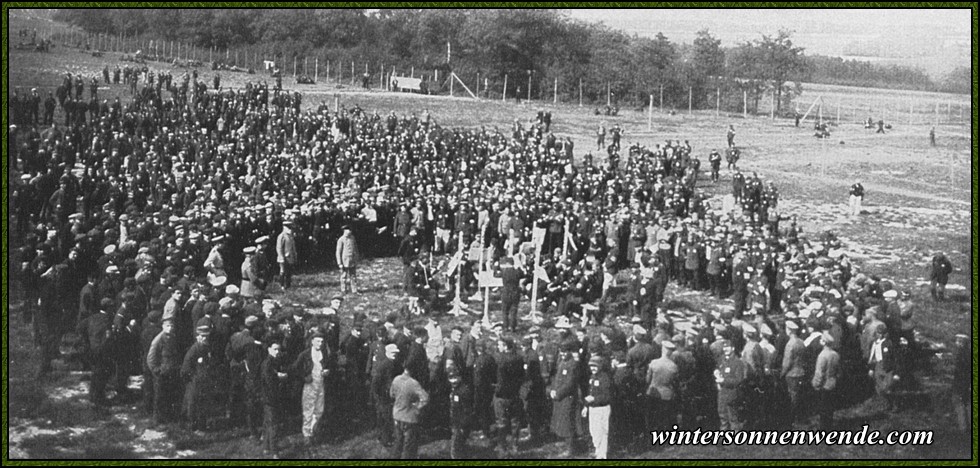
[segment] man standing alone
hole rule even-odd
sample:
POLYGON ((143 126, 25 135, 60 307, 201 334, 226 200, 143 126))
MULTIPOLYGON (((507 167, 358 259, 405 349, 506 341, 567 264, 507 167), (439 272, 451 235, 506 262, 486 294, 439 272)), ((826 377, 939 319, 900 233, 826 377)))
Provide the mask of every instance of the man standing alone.
POLYGON ((283 289, 288 289, 291 285, 292 270, 297 260, 294 235, 292 230, 293 220, 287 220, 283 222, 283 230, 277 238, 277 258, 280 268, 280 282, 283 289))
POLYGON ((859 179, 856 183, 851 186, 849 194, 849 201, 850 215, 855 216, 860 214, 864 195, 864 188, 859 179))
POLYGON ((949 275, 954 270, 951 263, 944 253, 938 252, 933 256, 930 274, 930 292, 935 301, 945 301, 945 290, 949 275))
POLYGON ((343 227, 343 234, 338 240, 336 250, 336 260, 341 271, 340 280, 341 293, 348 291, 354 294, 357 294, 356 279, 356 265, 359 258, 359 254, 354 236, 353 236, 351 227, 348 225, 343 227))

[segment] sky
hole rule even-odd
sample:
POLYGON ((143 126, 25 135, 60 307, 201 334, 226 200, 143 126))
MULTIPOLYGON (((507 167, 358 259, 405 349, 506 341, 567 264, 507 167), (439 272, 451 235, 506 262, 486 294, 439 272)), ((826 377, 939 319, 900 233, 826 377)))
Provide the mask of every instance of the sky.
POLYGON ((968 9, 732 9, 564 9, 571 18, 588 22, 601 22, 612 28, 651 37, 661 32, 673 42, 690 44, 699 30, 706 28, 727 47, 765 35, 773 35, 781 29, 793 30, 792 40, 811 54, 851 57, 857 51, 863 56, 882 55, 893 58, 914 57, 908 64, 921 66, 932 72, 958 65, 970 66, 971 13, 968 9))

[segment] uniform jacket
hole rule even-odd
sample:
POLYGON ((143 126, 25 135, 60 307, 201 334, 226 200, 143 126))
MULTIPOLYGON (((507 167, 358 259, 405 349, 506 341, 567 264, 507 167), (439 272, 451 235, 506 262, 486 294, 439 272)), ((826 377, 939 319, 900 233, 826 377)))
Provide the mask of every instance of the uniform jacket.
POLYGON ((336 259, 339 267, 349 268, 356 265, 359 259, 359 254, 354 236, 343 235, 338 239, 336 249, 336 259))
POLYGON ((182 363, 178 351, 173 333, 168 334, 161 331, 153 340, 146 358, 146 365, 155 376, 168 375, 175 375, 180 368, 182 363))
POLYGON ((255 257, 246 257, 241 266, 241 272, 242 280, 240 290, 241 297, 254 297, 260 294, 262 290, 260 286, 262 281, 255 257))
POLYGON ((668 401, 675 399, 677 386, 677 381, 679 374, 679 367, 668 357, 663 356, 650 362, 647 373, 647 395, 661 400, 668 401))
POLYGON ((747 365, 737 356, 734 355, 729 358, 724 358, 719 361, 716 368, 721 374, 722 380, 719 384, 719 398, 725 400, 729 400, 734 398, 739 388, 746 378, 748 374, 747 365))
POLYGON ((396 370, 395 362, 385 356, 381 356, 375 363, 372 370, 370 390, 375 404, 390 405, 392 401, 390 394, 390 387, 392 382, 396 375, 396 370))
POLYGON ((577 433, 579 411, 581 403, 579 365, 575 359, 567 359, 560 362, 551 389, 556 392, 553 402, 553 408, 551 426, 553 432, 560 437, 574 437, 577 433))
POLYGON ((395 378, 392 382, 390 388, 389 393, 393 401, 393 417, 395 421, 411 423, 417 423, 422 409, 428 404, 429 397, 428 393, 424 390, 417 380, 403 373, 395 378))
POLYGON ((261 398, 264 405, 276 408, 280 407, 284 403, 283 395, 286 395, 288 387, 288 378, 279 378, 279 372, 285 373, 285 365, 284 361, 281 357, 275 359, 267 355, 262 363, 260 372, 262 385, 261 390, 261 398))
POLYGON ((463 428, 468 427, 473 415, 473 392, 471 386, 464 382, 460 382, 457 386, 452 388, 449 394, 450 420, 452 426, 456 428, 463 428))
POLYGON ((604 370, 600 370, 589 379, 588 391, 588 395, 595 399, 590 403, 586 403, 586 406, 593 407, 599 407, 611 405, 613 398, 613 387, 612 378, 609 372, 604 370))
POLYGON ((514 352, 502 354, 499 359, 499 363, 497 367, 497 386, 495 394, 496 398, 509 399, 518 399, 520 390, 525 378, 524 363, 520 357, 514 352))
POLYGON ((765 372, 765 357, 762 349, 758 341, 748 340, 743 348, 741 357, 748 367, 749 376, 762 376, 765 372))
POLYGON ((805 367, 803 362, 805 347, 802 339, 798 337, 794 336, 787 342, 783 356, 781 376, 786 377, 790 377, 799 378, 805 376, 805 367))
POLYGON ((634 369, 635 376, 640 380, 646 381, 647 369, 650 362, 658 357, 659 353, 653 345, 646 341, 638 341, 628 352, 627 361, 629 366, 634 369))
POLYGON ((313 383, 315 378, 330 378, 332 373, 336 371, 336 358, 335 353, 326 346, 324 346, 322 352, 321 366, 323 370, 328 372, 327 376, 321 377, 312 375, 312 371, 314 367, 311 348, 307 347, 295 360, 289 368, 290 374, 303 379, 304 383, 313 383))
POLYGON ((111 344, 112 326, 112 316, 107 313, 101 312, 97 312, 82 320, 77 326, 77 332, 83 338, 89 352, 95 355, 99 355, 105 353, 109 350, 111 344))
POLYGON ((838 353, 831 348, 825 347, 821 351, 817 358, 816 365, 812 382, 812 387, 817 390, 822 390, 831 391, 836 389, 839 376, 840 376, 840 357, 838 353))
POLYGON ((277 258, 277 263, 282 263, 295 264, 297 260, 297 255, 296 251, 294 235, 291 230, 283 230, 277 238, 276 246, 277 258))

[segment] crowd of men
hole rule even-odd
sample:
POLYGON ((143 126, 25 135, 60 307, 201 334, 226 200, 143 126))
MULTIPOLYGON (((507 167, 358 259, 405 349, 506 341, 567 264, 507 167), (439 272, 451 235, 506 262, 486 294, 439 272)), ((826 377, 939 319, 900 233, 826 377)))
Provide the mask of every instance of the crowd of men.
POLYGON ((91 401, 105 406, 108 384, 125 397, 129 375, 142 372, 144 407, 161 425, 184 420, 196 431, 222 424, 244 425, 274 455, 283 425, 298 425, 307 441, 341 436, 351 422, 370 414, 380 440, 398 458, 415 458, 422 437, 443 428, 451 436, 453 457, 463 457, 474 430, 507 455, 557 434, 572 456, 590 439, 599 458, 635 450, 651 429, 672 427, 775 428, 804 423, 814 410, 827 429, 837 406, 863 400, 876 390, 886 408, 894 408, 894 389, 914 386, 915 323, 909 298, 887 280, 859 273, 846 257, 803 233, 779 214, 777 188, 731 166, 733 207, 710 206, 697 186, 703 173, 690 143, 620 148, 618 126, 602 160, 575 164, 572 139, 556 137, 540 116, 507 129, 444 129, 428 114, 398 117, 353 109, 302 108, 302 96, 250 83, 241 89, 211 89, 193 73, 176 80, 136 68, 125 75, 134 99, 74 111, 69 104, 82 99, 81 77, 65 76, 64 126, 18 109, 8 148, 21 175, 13 194, 14 239, 23 239, 12 268, 24 289, 24 319, 32 323, 44 375, 67 335, 75 337, 92 372, 91 401), (343 311, 341 295, 316 312, 269 299, 274 282, 288 290, 294 269, 342 267, 344 289, 356 293, 356 257, 400 256, 410 304, 360 315, 343 311), (444 332, 434 317, 444 310, 446 295, 431 259, 475 244, 482 254, 466 260, 445 283, 460 280, 465 295, 477 291, 476 270, 501 270, 505 318, 489 328, 480 320, 444 332), (680 312, 666 309, 666 287, 670 281, 735 302, 733 308, 680 312), (528 328, 517 319, 517 304, 534 294, 534 287, 550 329, 528 328), (538 229, 542 280, 534 283, 538 229))

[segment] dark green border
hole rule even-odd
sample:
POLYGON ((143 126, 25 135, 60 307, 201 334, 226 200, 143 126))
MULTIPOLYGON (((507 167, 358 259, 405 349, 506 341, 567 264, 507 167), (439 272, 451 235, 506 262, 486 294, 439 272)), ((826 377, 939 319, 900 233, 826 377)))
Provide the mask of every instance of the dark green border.
MULTIPOLYGON (((663 7, 686 8, 968 8, 972 10, 972 120, 971 131, 972 161, 971 224, 972 246, 970 272, 974 275, 979 264, 976 257, 977 243, 978 186, 977 105, 978 86, 977 63, 978 5, 970 2, 796 2, 780 3, 758 2, 478 2, 455 2, 445 3, 423 2, 179 2, 5 2, 3 6, 3 58, 2 99, 5 104, 9 85, 8 50, 8 9, 23 9, 88 7, 93 8, 124 7, 158 8, 165 7, 247 7, 251 8, 314 7, 344 8, 351 7, 422 7, 445 8, 453 7, 542 8, 643 8, 663 7)), ((115 461, 111 460, 101 461, 8 461, 9 446, 8 385, 8 353, 6 339, 8 332, 8 282, 2 282, 3 423, 3 464, 7 466, 178 466, 204 465, 209 466, 265 465, 284 466, 341 465, 376 466, 439 466, 443 465, 504 466, 526 465, 543 466, 605 465, 616 466, 646 466, 650 465, 699 466, 707 465, 750 466, 768 465, 783 466, 817 465, 826 466, 976 466, 978 462, 977 419, 978 307, 978 292, 974 278, 971 282, 973 357, 974 368, 973 383, 973 429, 972 460, 962 461, 897 460, 881 461, 764 460, 758 461, 734 460, 646 460, 601 462, 584 460, 550 461, 436 461, 420 461, 412 462, 375 460, 355 461, 333 460, 285 461, 264 460, 246 461, 115 461)), ((8 189, 7 145, 8 133, 8 106, 3 104, 3 157, 1 162, 4 189, 2 195, 4 217, 2 221, 3 276, 8 279, 8 189)))

